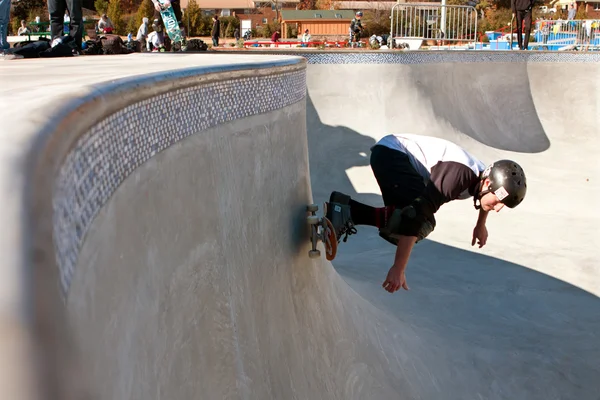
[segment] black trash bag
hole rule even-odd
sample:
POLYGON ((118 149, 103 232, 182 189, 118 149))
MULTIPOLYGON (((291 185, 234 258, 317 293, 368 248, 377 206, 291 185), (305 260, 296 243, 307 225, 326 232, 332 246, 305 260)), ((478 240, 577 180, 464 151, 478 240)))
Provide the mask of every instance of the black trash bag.
POLYGON ((199 39, 191 39, 186 42, 186 46, 185 51, 188 52, 196 52, 207 51, 208 47, 205 42, 199 39))
POLYGON ((101 39, 97 38, 99 39, 91 39, 86 41, 83 46, 82 54, 85 55, 100 55, 104 54, 104 52, 102 44, 101 39))

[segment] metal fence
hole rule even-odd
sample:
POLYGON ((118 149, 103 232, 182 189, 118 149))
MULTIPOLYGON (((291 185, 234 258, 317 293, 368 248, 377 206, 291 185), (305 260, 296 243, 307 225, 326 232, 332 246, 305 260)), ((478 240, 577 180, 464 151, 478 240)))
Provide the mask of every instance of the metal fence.
POLYGON ((411 49, 418 48, 424 40, 435 41, 437 45, 441 45, 450 47, 463 46, 475 43, 477 39, 477 12, 475 8, 470 6, 444 5, 428 3, 397 3, 391 10, 391 36, 394 40, 394 47, 400 47, 403 43, 407 43, 411 49))
POLYGON ((529 44, 531 49, 542 50, 581 50, 600 51, 600 20, 586 19, 588 20, 541 20, 535 21, 532 31, 534 42, 529 44))

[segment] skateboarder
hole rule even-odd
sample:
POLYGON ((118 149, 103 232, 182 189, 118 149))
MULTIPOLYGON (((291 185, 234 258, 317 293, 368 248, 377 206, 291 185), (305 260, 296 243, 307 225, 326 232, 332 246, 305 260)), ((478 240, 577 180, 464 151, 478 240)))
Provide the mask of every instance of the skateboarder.
POLYGON ((480 211, 473 232, 472 245, 478 242, 480 248, 486 244, 488 235, 486 224, 487 215, 491 211, 499 212, 504 206, 514 208, 522 202, 526 193, 526 178, 523 170, 515 161, 499 160, 486 167, 482 162, 454 143, 438 138, 407 134, 393 134, 383 138, 371 148, 370 165, 380 188, 385 206, 377 208, 358 202, 339 192, 332 192, 327 208, 326 216, 333 224, 338 241, 344 236, 344 241, 351 235, 357 232, 356 225, 369 225, 379 228, 379 235, 397 247, 394 263, 382 285, 388 292, 393 293, 401 288, 408 290, 405 271, 413 246, 432 232, 436 224, 434 213, 444 204, 453 200, 473 197, 475 209, 480 211))

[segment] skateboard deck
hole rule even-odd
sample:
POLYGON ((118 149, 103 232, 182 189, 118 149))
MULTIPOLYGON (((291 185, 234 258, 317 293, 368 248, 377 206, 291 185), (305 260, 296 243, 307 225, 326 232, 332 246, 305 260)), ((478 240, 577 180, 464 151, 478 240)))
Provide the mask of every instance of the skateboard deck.
POLYGON ((321 253, 317 248, 318 242, 322 241, 324 245, 326 259, 330 261, 334 259, 337 253, 337 244, 338 244, 333 225, 332 225, 331 221, 324 216, 320 218, 316 215, 316 211, 318 211, 318 205, 312 204, 307 206, 307 210, 311 214, 306 218, 310 226, 310 240, 313 248, 309 252, 309 258, 316 258, 320 257, 321 253))
POLYGON ((161 9, 160 13, 167 33, 172 42, 173 49, 178 52, 184 45, 184 38, 173 9, 169 2, 168 8, 165 4, 166 0, 158 0, 159 4, 161 5, 161 9))

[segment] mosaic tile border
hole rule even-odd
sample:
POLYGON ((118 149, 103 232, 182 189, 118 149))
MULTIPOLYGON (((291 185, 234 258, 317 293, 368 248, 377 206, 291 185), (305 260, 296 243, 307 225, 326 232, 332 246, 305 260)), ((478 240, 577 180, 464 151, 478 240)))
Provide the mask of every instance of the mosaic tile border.
POLYGON ((65 159, 55 185, 53 199, 54 219, 53 224, 56 252, 63 294, 67 295, 75 269, 81 244, 95 216, 124 180, 138 167, 158 153, 187 137, 223 123, 283 108, 306 98, 306 69, 298 70, 271 75, 214 81, 197 86, 179 89, 132 104, 116 112, 95 125, 79 138, 75 146, 65 159))
POLYGON ((320 52, 304 51, 289 51, 283 50, 275 51, 254 51, 259 54, 299 56, 304 57, 309 64, 415 64, 456 63, 498 63, 517 62, 536 63, 540 62, 563 63, 600 63, 600 52, 596 53, 529 52, 509 51, 426 51, 402 52, 372 52, 324 51, 320 52))

